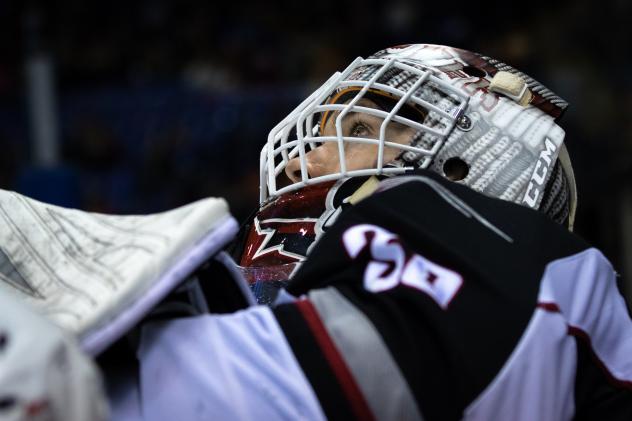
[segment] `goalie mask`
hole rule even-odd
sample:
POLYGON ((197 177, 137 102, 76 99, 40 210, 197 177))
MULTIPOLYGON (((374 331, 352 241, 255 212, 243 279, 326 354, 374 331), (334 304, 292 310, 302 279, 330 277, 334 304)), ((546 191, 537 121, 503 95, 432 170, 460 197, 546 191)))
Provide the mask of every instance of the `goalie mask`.
POLYGON ((335 74, 303 102, 272 130, 260 156, 260 215, 254 218, 241 260, 242 265, 252 268, 280 264, 287 265, 288 253, 274 264, 266 254, 283 255, 286 246, 303 240, 302 252, 291 258, 300 263, 319 234, 299 224, 263 228, 260 220, 275 220, 261 214, 273 208, 285 215, 281 219, 299 219, 323 226, 323 214, 331 222, 332 195, 325 194, 333 185, 337 188, 349 179, 392 176, 409 172, 418 168, 426 168, 484 194, 524 205, 544 212, 554 220, 572 227, 575 211, 576 193, 573 173, 563 141, 565 133, 556 123, 568 104, 532 78, 501 62, 475 53, 444 46, 417 44, 384 49, 366 59, 358 58, 344 70, 335 74), (270 230, 274 230, 276 248, 248 248, 248 242, 265 235, 269 240, 272 235, 270 230), (290 198, 303 201, 310 214, 301 215, 290 198), (321 194, 299 198, 301 192, 321 190, 321 194))

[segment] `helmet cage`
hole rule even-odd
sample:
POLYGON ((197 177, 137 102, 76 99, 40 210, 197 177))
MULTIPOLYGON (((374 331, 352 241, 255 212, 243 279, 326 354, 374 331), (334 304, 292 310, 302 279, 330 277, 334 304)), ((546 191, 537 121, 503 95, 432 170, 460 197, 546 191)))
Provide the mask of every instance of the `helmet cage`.
POLYGON ((271 131, 260 155, 260 203, 268 199, 312 184, 354 176, 389 175, 402 173, 415 168, 411 165, 405 166, 383 166, 384 147, 389 147, 401 150, 400 155, 405 153, 417 157, 416 167, 427 167, 453 129, 457 120, 463 115, 468 105, 469 97, 437 76, 433 69, 413 61, 395 57, 363 59, 359 57, 343 71, 336 73, 277 125, 271 131), (340 171, 311 178, 307 168, 306 153, 326 142, 336 142, 340 171), (342 120, 351 112, 365 113, 382 119, 378 138, 343 136, 342 120), (377 159, 374 168, 347 170, 344 147, 347 142, 377 145, 377 159), (410 145, 399 144, 386 139, 386 128, 391 121, 414 128, 417 134, 430 137, 434 141, 410 145), (395 103, 390 111, 357 105, 368 92, 381 92, 392 98, 395 103), (277 177, 284 171, 290 160, 297 157, 300 161, 301 180, 282 187, 277 186, 277 177), (399 112, 405 104, 426 109, 432 118, 415 121, 400 115, 399 112), (321 129, 321 121, 331 112, 338 112, 335 121, 336 135, 324 136, 321 129), (343 90, 357 91, 352 99, 341 105, 330 100, 343 90), (389 74, 405 74, 406 83, 388 83, 392 79, 389 74), (448 101, 432 101, 428 99, 428 92, 437 93, 448 101))

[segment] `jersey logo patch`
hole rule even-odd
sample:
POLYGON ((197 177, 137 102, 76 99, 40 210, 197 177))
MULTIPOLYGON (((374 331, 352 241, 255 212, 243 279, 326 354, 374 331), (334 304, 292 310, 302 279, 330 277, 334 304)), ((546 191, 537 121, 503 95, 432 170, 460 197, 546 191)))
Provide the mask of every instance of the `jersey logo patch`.
POLYGON ((463 283, 462 276, 456 272, 441 266, 416 253, 412 253, 403 246, 398 236, 378 226, 367 224, 360 224, 347 229, 343 235, 343 242, 345 249, 351 258, 355 259, 365 250, 369 253, 370 259, 364 272, 363 281, 365 289, 372 292, 382 292, 401 285, 414 288, 425 293, 437 303, 442 309, 446 309, 457 294, 463 283))

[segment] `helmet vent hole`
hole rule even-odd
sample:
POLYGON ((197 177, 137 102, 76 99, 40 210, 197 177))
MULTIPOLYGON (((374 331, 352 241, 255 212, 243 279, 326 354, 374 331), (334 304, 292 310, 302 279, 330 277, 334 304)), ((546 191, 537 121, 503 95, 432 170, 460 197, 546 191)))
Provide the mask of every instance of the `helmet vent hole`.
POLYGON ((479 68, 472 66, 466 66, 461 69, 468 75, 474 77, 483 78, 487 75, 485 71, 479 68))
POLYGON ((445 177, 452 181, 458 181, 462 180, 468 176, 469 170, 469 165, 459 157, 454 157, 445 161, 443 165, 443 170, 445 177))

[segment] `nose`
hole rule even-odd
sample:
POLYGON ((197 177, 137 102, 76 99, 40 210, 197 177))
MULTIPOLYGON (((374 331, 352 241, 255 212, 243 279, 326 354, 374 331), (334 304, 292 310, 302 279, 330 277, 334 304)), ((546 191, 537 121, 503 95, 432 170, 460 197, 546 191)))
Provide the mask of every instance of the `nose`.
POLYGON ((285 168, 285 172, 288 178, 294 183, 295 183, 301 180, 301 172, 300 161, 299 157, 295 157, 290 160, 285 168))
MULTIPOLYGON (((330 154, 326 145, 322 145, 305 154, 305 159, 308 178, 313 178, 328 174, 335 170, 336 165, 331 158, 330 154)), ((289 179, 294 183, 302 180, 301 173, 300 157, 295 157, 289 161, 285 169, 285 172, 289 179)))

